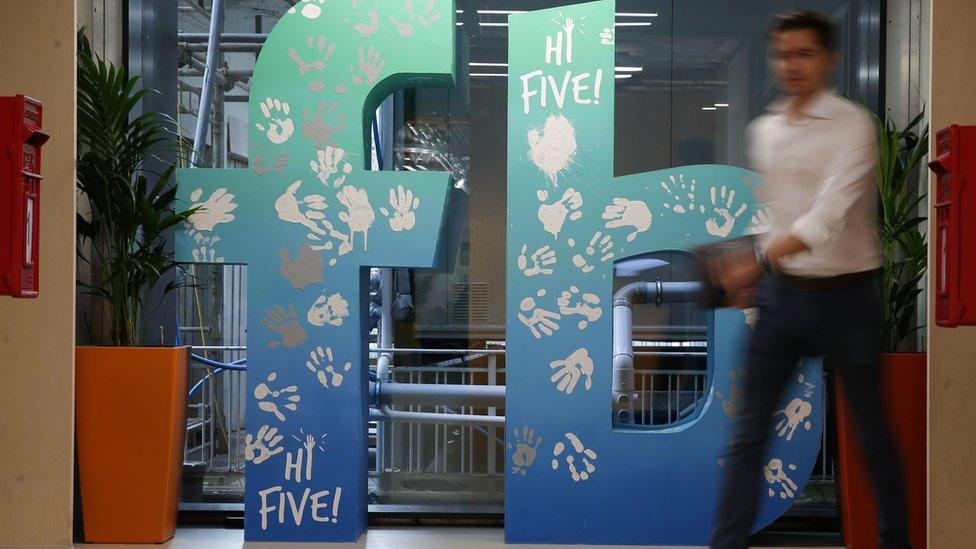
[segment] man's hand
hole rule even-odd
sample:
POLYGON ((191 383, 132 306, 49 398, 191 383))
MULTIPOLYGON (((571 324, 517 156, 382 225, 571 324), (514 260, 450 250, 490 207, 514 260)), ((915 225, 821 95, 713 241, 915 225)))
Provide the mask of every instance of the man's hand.
POLYGON ((754 255, 748 254, 737 254, 733 256, 723 256, 719 262, 717 279, 724 289, 729 301, 729 306, 737 308, 747 308, 752 306, 756 285, 762 277, 763 272, 754 255))

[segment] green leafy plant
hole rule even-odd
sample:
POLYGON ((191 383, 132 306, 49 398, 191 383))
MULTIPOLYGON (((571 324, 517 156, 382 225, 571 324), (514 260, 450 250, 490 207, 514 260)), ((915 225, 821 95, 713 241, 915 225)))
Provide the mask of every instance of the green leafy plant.
POLYGON ((883 314, 882 321, 883 344, 885 352, 896 352, 902 348, 907 338, 919 328, 916 324, 917 299, 922 290, 919 285, 927 269, 927 242, 919 227, 928 218, 918 215, 919 206, 927 195, 918 193, 913 184, 913 176, 917 174, 921 160, 928 153, 929 133, 927 126, 919 128, 925 112, 921 112, 900 131, 889 118, 882 125, 878 119, 879 160, 876 173, 880 202, 878 225, 884 260, 879 286, 883 314))
MULTIPOLYGON (((138 77, 127 78, 124 72, 95 54, 81 31, 78 40, 77 90, 77 124, 78 136, 77 187, 91 203, 91 218, 78 214, 77 225, 80 258, 93 267, 93 283, 83 285, 89 293, 106 300, 111 312, 111 336, 113 344, 125 346, 138 345, 140 341, 139 320, 147 290, 155 286, 164 274, 177 265, 165 247, 164 231, 187 220, 195 210, 177 212, 173 209, 177 190, 169 184, 174 170, 172 164, 160 173, 152 172, 151 166, 160 163, 159 158, 174 142, 165 126, 167 118, 153 111, 134 117, 134 112, 149 90, 137 89, 138 77), (85 256, 83 243, 90 243, 91 254, 85 256)), ((166 294, 180 284, 170 282, 165 289, 166 294)))

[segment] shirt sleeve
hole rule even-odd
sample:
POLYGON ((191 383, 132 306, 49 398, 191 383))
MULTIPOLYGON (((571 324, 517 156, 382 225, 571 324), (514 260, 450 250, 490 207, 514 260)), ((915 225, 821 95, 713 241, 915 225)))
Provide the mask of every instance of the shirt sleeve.
POLYGON ((825 178, 810 210, 795 221, 791 227, 792 233, 810 248, 815 248, 830 242, 843 234, 853 206, 859 203, 870 193, 876 191, 872 176, 877 162, 877 140, 874 124, 866 113, 861 113, 856 122, 837 135, 835 154, 826 161, 825 178))

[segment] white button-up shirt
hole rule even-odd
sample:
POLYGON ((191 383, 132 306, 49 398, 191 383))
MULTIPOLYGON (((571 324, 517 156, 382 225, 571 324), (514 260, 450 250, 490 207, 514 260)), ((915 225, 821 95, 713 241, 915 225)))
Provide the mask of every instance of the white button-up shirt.
POLYGON ((882 265, 882 256, 878 242, 876 216, 876 185, 874 177, 877 155, 876 129, 872 118, 865 109, 837 95, 831 90, 825 90, 801 109, 804 116, 791 115, 786 110, 788 99, 780 99, 770 105, 768 113, 753 121, 747 128, 751 167, 763 177, 763 184, 755 190, 758 201, 766 203, 768 224, 762 241, 767 245, 778 237, 792 233, 811 249, 783 259, 781 268, 785 273, 798 276, 823 277, 872 270, 882 265))

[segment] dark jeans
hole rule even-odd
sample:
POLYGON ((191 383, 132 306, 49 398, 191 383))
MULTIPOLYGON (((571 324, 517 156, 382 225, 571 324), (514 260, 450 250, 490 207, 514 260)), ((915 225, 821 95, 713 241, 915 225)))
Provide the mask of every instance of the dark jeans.
POLYGON ((792 377, 800 358, 807 356, 825 356, 824 364, 842 379, 869 468, 873 488, 879 504, 879 548, 909 548, 901 463, 889 432, 879 387, 880 307, 873 279, 866 279, 841 287, 825 289, 798 289, 776 275, 762 281, 757 291, 756 303, 759 308, 759 316, 750 349, 749 361, 745 368, 744 390, 736 419, 735 435, 729 448, 711 547, 718 549, 744 549, 759 506, 761 458, 771 427, 772 416, 787 383, 792 377))

